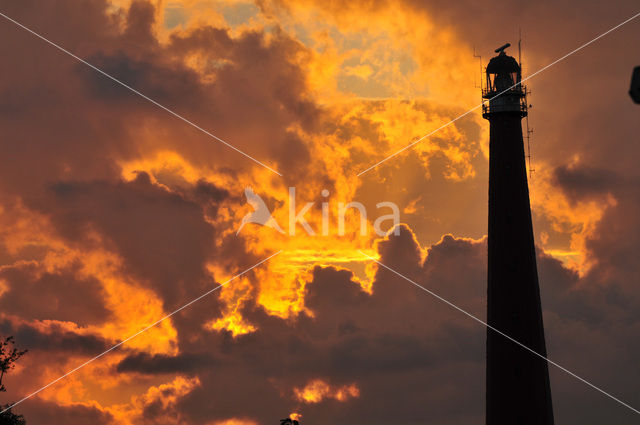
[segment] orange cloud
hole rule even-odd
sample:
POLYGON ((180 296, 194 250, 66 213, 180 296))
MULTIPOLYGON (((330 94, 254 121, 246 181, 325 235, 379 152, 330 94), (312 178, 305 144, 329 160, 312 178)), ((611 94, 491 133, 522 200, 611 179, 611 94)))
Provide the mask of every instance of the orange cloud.
POLYGON ((340 386, 332 386, 320 378, 310 381, 304 388, 294 388, 294 394, 297 400, 306 403, 313 404, 321 402, 324 399, 334 399, 343 402, 351 398, 356 398, 360 396, 360 392, 358 387, 356 384, 352 384, 340 386))
POLYGON ((549 243, 549 233, 541 234, 540 242, 547 253, 561 261, 567 266, 577 271, 582 275, 586 274, 597 260, 591 256, 587 247, 588 239, 594 237, 597 226, 607 210, 618 203, 610 192, 596 199, 577 200, 572 203, 555 183, 551 169, 540 164, 530 187, 532 210, 536 213, 543 215, 551 222, 551 230, 559 235, 563 235, 568 239, 568 243, 549 243))
POLYGON ((259 425, 257 424, 259 423, 254 420, 245 418, 231 418, 223 420, 210 422, 208 425, 259 425))

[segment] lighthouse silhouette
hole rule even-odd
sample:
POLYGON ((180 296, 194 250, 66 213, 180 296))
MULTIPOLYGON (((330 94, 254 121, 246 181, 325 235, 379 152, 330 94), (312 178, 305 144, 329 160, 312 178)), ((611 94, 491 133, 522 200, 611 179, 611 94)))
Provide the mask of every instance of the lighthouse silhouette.
MULTIPOLYGON (((489 189, 487 321, 489 325, 546 358, 544 331, 533 234, 521 120, 527 116, 526 90, 521 84, 521 65, 505 52, 507 44, 496 50, 498 55, 492 58, 486 68, 486 81, 482 89, 483 103, 483 115, 490 123, 490 154, 489 189)), ((486 425, 549 425, 554 423, 547 361, 488 327, 486 353, 486 425)))

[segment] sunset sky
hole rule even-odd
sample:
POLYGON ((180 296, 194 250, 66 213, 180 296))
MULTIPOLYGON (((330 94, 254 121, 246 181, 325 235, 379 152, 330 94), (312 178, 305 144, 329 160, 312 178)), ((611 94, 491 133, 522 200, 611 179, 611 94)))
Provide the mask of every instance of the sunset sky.
MULTIPOLYGON (((526 77, 639 12, 639 4, 631 0, 594 1, 292 0, 1 0, 0 12, 182 117, 162 109, 0 15, 0 335, 14 335, 18 347, 30 350, 3 381, 0 405, 19 400, 240 273, 240 277, 14 407, 30 424, 73 425, 276 425, 290 413, 301 415, 301 425, 484 424, 485 327, 371 261, 371 256, 483 320, 486 316, 486 256, 489 126, 477 109, 367 172, 359 173, 480 104, 480 72, 498 46, 511 41, 508 53, 517 57, 521 29, 523 73, 526 77), (246 186, 262 197, 285 233, 252 223, 237 231, 247 212, 246 186), (390 209, 375 207, 383 201, 399 205, 399 234, 376 235, 373 223, 390 209), (316 234, 289 228, 289 188, 295 186, 297 209, 313 201, 306 218, 316 234), (355 209, 347 214, 344 233, 338 228, 338 203, 361 202, 368 212, 364 235, 355 209), (327 232, 322 233, 322 202, 329 209, 327 232), (195 128, 214 134, 246 155, 195 128)), ((640 108, 628 96, 631 70, 640 63, 640 17, 529 79, 532 170, 529 184, 549 358, 631 406, 640 410, 640 144, 640 108)), ((638 414, 550 365, 556 424, 638 424, 638 414)))

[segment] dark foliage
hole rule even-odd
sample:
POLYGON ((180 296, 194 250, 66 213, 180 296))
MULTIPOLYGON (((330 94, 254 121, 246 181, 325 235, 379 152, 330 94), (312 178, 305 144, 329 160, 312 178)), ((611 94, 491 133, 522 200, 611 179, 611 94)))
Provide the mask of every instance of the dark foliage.
MULTIPOLYGON (((28 350, 18 350, 14 345, 14 339, 11 335, 0 341, 0 392, 5 392, 6 389, 2 381, 4 377, 9 371, 15 367, 15 364, 28 350)), ((16 415, 9 410, 0 414, 0 425, 24 425, 26 423, 22 415, 16 415)), ((6 405, 1 405, 0 410, 4 410, 8 408, 10 404, 6 405)))

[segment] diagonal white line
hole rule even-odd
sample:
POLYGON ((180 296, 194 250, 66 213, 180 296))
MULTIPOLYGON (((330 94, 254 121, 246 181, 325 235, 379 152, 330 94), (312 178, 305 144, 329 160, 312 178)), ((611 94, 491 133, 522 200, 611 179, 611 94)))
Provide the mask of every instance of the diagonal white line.
MULTIPOLYGON (((581 50, 600 39, 640 16, 640 12, 636 14, 582 45, 540 69, 519 82, 504 90, 488 100, 489 101, 493 100, 507 91, 512 89, 567 58, 577 52, 581 50)), ((357 174, 358 178, 362 175, 376 167, 401 153, 419 143, 425 139, 469 114, 482 106, 483 102, 462 114, 404 147, 357 174)))
POLYGON ((463 309, 437 294, 412 280, 367 254, 359 250, 362 255, 375 262, 379 265, 411 283, 426 292, 453 308, 464 314, 494 332, 495 332, 549 363, 601 393, 638 414, 640 414, 640 410, 638 410, 598 387, 555 362, 547 358, 496 328, 463 309))
POLYGON ((217 136, 199 126, 181 115, 166 107, 135 89, 79 57, 57 44, 24 25, 1 12, 0 16, 11 22, 54 47, 59 50, 75 59, 127 89, 181 120, 214 139, 232 149, 256 163, 276 174, 282 177, 282 174, 229 143, 217 136))
POLYGON ((9 410, 15 406, 25 401, 51 386, 85 366, 96 360, 132 339, 143 333, 165 320, 214 292, 232 281, 257 267, 282 252, 281 249, 273 254, 240 273, 232 277, 223 283, 206 292, 177 309, 132 335, 116 344, 110 348, 96 356, 90 359, 61 376, 9 406, 0 412, 1 414, 9 410))

